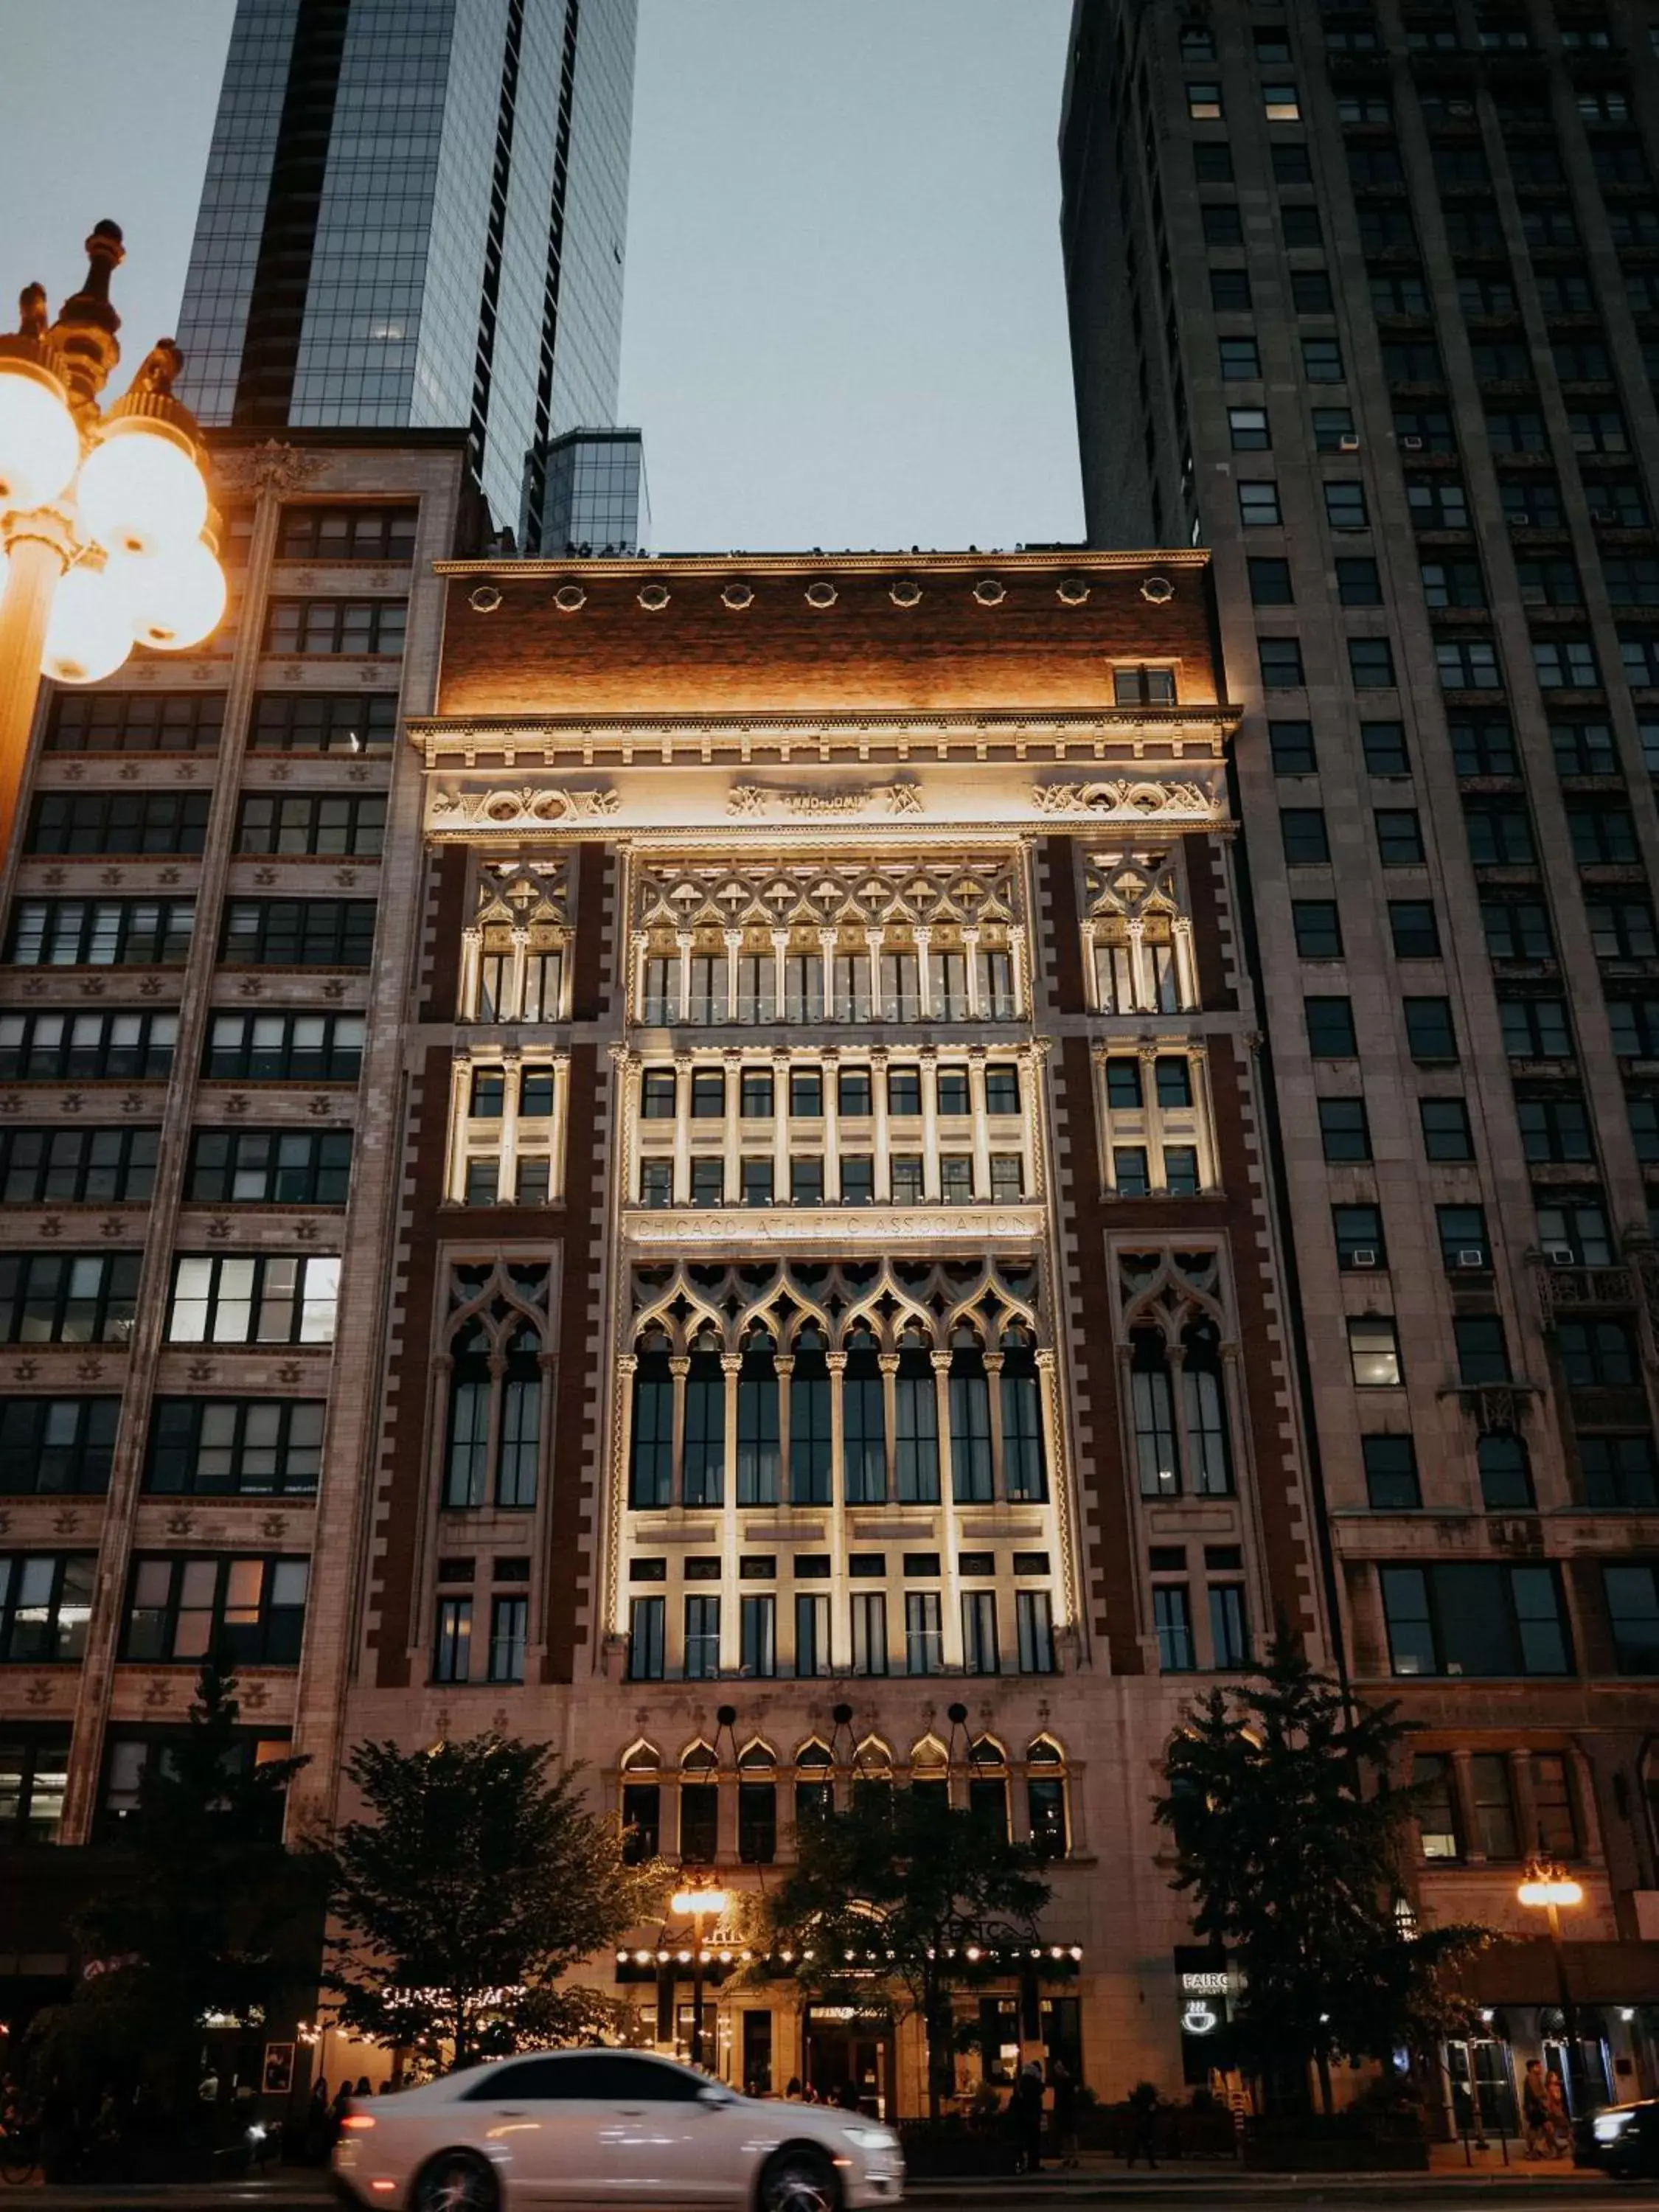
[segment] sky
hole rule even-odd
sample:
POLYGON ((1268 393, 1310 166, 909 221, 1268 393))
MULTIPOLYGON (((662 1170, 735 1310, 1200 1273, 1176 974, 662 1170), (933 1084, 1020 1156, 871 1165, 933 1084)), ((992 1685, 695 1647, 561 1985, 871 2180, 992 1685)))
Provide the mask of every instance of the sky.
MULTIPOLYGON (((641 0, 620 418, 643 427, 658 550, 995 546, 1079 538, 1082 529, 1058 236, 1057 123, 1071 0, 641 0)), ((106 215, 122 223, 131 258, 114 280, 125 346, 116 387, 176 319, 234 3, 225 0, 0 0, 0 304, 38 276, 56 305, 82 278, 81 240, 106 215)))

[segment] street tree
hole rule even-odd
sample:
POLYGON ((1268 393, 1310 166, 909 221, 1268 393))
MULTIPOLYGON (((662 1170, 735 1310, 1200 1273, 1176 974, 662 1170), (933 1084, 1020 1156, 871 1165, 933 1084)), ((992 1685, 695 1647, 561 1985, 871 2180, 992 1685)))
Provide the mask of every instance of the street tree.
POLYGON ((551 1747, 492 1733, 410 1752, 388 1741, 360 1744, 345 1766, 370 1815, 340 1826, 323 1851, 337 1935, 329 1943, 325 1980, 339 2024, 356 2035, 455 2066, 531 2045, 587 2039, 626 2027, 626 2011, 602 1993, 562 1984, 567 1972, 656 1910, 664 1884, 657 1865, 628 1866, 617 1824, 586 1808, 577 1767, 553 1772, 551 1747))
POLYGON ((1413 1728, 1395 1705, 1357 1705, 1309 1663, 1300 1643, 1280 1628, 1258 1678, 1213 1690, 1193 1706, 1165 1754, 1166 1791, 1154 1809, 1176 1845, 1172 1886, 1193 1898, 1194 1933, 1224 1948, 1243 1978, 1233 2022, 1240 2063, 1278 2095, 1316 2069, 1324 2111, 1330 2112, 1332 2059, 1388 2059, 1397 2048, 1421 2051, 1469 2025, 1472 2009, 1454 1987, 1455 1970, 1492 1939, 1484 1929, 1459 1923, 1419 1929, 1406 1902, 1406 1865, 1416 1791, 1395 1785, 1393 1770, 1413 1728))
POLYGON ((788 1971, 811 1993, 828 1999, 867 2002, 872 1994, 885 1996, 902 2014, 920 2017, 927 2044, 929 2110, 934 2118, 952 2087, 956 2043, 951 1994, 1007 1976, 1012 1954, 1026 1962, 1039 1942, 1038 1922, 1053 1893, 1032 1846, 1010 1842, 1000 1820, 950 1806, 940 1791, 856 1784, 846 1808, 822 1809, 799 1824, 797 1861, 777 1890, 772 1913, 775 1960, 789 1951, 788 1971))
POLYGON ((204 1662, 184 1726, 154 1750, 143 1767, 137 1803, 116 1836, 94 1899, 76 1920, 76 1944, 87 1966, 73 2001, 40 2014, 30 2033, 34 2070, 94 2089, 118 2082, 143 2087, 161 2110, 176 2112, 194 2108, 206 2021, 211 2016, 243 2021, 271 2015, 314 1972, 321 1902, 313 1869, 282 1844, 284 1793, 302 1759, 253 1763, 232 1674, 218 1657, 204 1662))

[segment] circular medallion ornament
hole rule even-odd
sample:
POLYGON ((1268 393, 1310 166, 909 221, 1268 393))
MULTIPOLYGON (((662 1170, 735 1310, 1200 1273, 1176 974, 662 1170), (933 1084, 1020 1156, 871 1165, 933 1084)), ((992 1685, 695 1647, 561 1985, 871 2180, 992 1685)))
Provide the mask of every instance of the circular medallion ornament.
POLYGON ((1006 588, 1000 580, 994 577, 988 577, 981 580, 974 587, 974 597, 980 605, 989 607, 1001 604, 1006 596, 1006 588))
POLYGON ((568 613, 577 611, 586 605, 587 595, 582 586, 574 583, 568 583, 561 586, 554 595, 554 604, 559 611, 568 613))
POLYGON ((469 595, 469 605, 477 611, 482 614, 491 612, 499 608, 502 601, 502 595, 500 590, 492 584, 481 584, 474 588, 469 595))
POLYGON ((1167 604, 1175 595, 1175 586, 1171 580, 1162 574, 1155 574, 1146 577, 1140 586, 1141 595, 1148 603, 1158 605, 1167 604))
POLYGON ((1062 604, 1068 606, 1079 606, 1086 603, 1091 594, 1091 586, 1082 577, 1073 576, 1063 579, 1057 587, 1057 596, 1062 604))
POLYGON ((809 605, 817 609, 828 609, 836 603, 838 594, 836 586, 827 580, 819 580, 808 586, 805 595, 809 605))
POLYGON ((666 585, 656 581, 646 583, 637 595, 639 606, 647 611, 660 611, 670 603, 671 595, 666 585))
POLYGON ((923 596, 921 587, 913 580, 902 579, 895 581, 890 588, 890 599, 892 604, 902 609, 912 608, 918 605, 923 596))
POLYGON ((752 604, 755 595, 751 587, 745 583, 733 581, 723 589, 721 595, 722 603, 732 611, 743 611, 752 604))

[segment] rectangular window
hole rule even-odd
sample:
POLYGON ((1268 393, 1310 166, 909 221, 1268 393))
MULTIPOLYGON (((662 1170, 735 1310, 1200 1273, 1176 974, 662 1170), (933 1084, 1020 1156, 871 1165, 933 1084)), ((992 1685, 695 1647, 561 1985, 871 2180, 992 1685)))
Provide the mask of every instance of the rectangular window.
POLYGON ((1340 1267, 1346 1271, 1367 1271, 1385 1268, 1388 1263, 1381 1208, 1373 1203, 1334 1205, 1332 1208, 1333 1227, 1340 1267))
POLYGON ((325 1405, 320 1401, 161 1397, 153 1405, 144 1480, 145 1491, 152 1494, 216 1496, 312 1495, 320 1479, 325 1405))
POLYGON ((1424 1098, 1419 1101, 1419 1114, 1427 1158, 1438 1161, 1467 1160, 1474 1158, 1472 1134, 1466 1101, 1460 1097, 1448 1098, 1424 1098))
POLYGON ((1346 1323, 1352 1379, 1357 1388, 1396 1387, 1403 1382, 1395 1322, 1391 1316, 1348 1316, 1346 1323))
POLYGON ((769 1678, 776 1674, 776 1600, 774 1593, 744 1595, 740 1600, 740 1666, 744 1674, 757 1678, 769 1678))
POLYGON ((1396 680, 1390 642, 1387 638, 1349 638, 1347 643, 1351 679, 1356 690, 1385 689, 1392 687, 1396 680))
POLYGON ((1231 447, 1236 451, 1269 450, 1272 442, 1268 418, 1264 408, 1229 408, 1228 413, 1231 447))
POLYGON ((130 793, 47 791, 37 794, 29 813, 24 851, 34 855, 196 855, 204 850, 211 793, 141 790, 130 793))
POLYGON ((1397 958, 1428 958, 1439 957, 1441 945, 1433 902, 1425 900, 1397 900, 1388 902, 1393 949, 1397 958))
POLYGON ((1218 1668, 1233 1668, 1247 1664, 1249 1657, 1243 1586, 1237 1583, 1212 1583, 1207 1587, 1212 1649, 1212 1665, 1218 1668))
POLYGON ((911 1675, 927 1675, 939 1674, 943 1666, 941 1601, 938 1592, 909 1591, 905 1594, 906 1650, 906 1670, 911 1675))
POLYGON ((1316 774, 1317 767, 1311 724, 1305 720, 1269 720, 1267 729, 1272 764, 1274 775, 1291 775, 1316 774))
POLYGON ((799 1678, 820 1677, 831 1674, 830 1601, 827 1596, 797 1593, 794 1601, 795 1637, 795 1675, 799 1678))
POLYGON ((1421 1505, 1420 1487, 1413 1436, 1407 1434, 1370 1432, 1361 1438, 1369 1504, 1372 1510, 1381 1511, 1414 1510, 1421 1505))
POLYGON ((340 1266, 338 1256, 239 1255, 176 1256, 166 1333, 169 1342, 328 1344, 333 1340, 340 1266))
POLYGON ((885 1595, 881 1591, 855 1592, 851 1600, 853 1671, 856 1675, 883 1676, 889 1672, 885 1595))
POLYGON ((100 1495, 107 1490, 120 1409, 118 1397, 21 1397, 0 1399, 0 1496, 100 1495))
POLYGON ((128 1660, 168 1662, 200 1660, 216 1651, 240 1665, 297 1665, 300 1659, 309 1572, 307 1559, 260 1556, 229 1557, 219 1554, 139 1555, 133 1563, 121 1653, 128 1660))
POLYGON ((182 964, 188 956, 196 915, 193 900, 91 899, 18 899, 14 907, 5 957, 15 966, 94 967, 182 964))
POLYGON ((1449 1000, 1443 998, 1406 996, 1402 1002, 1407 1046, 1412 1058, 1419 1063, 1456 1061, 1459 1051, 1449 1000))
POLYGON ((186 1182, 187 1200, 205 1204, 249 1203, 343 1206, 348 1197, 353 1145, 351 1131, 233 1129, 198 1130, 193 1136, 186 1182))
POLYGON ((1047 1591, 1023 1590, 1017 1592, 1015 1602, 1019 1673, 1045 1674, 1055 1671, 1050 1599, 1047 1591))
POLYGON ((365 1018, 356 1014, 265 1013, 216 1012, 210 1016, 202 1073, 211 1079, 264 1082, 357 1082, 361 1077, 366 1030, 365 1018))
POLYGON ((434 1643, 433 1680, 441 1683, 463 1683, 470 1680, 472 1603, 471 1597, 444 1596, 437 1600, 434 1643))
POLYGON ((1317 807, 1280 808, 1281 838, 1286 865, 1322 865, 1329 862, 1330 852, 1324 811, 1317 807))
POLYGON ((1375 809, 1373 818, 1381 865, 1388 868, 1423 865, 1425 856, 1419 817, 1415 809, 1375 809))
POLYGON ((1297 952, 1304 959, 1328 959, 1342 957, 1343 942, 1337 902, 1330 900, 1291 900, 1291 906, 1297 952))
MULTIPOLYGON (((1261 368, 1256 341, 1252 337, 1224 337, 1218 340, 1221 374, 1224 380, 1255 380, 1260 378, 1261 368)), ((1212 239, 1210 242, 1236 242, 1212 239)))
POLYGON ((522 1596, 493 1596, 491 1602, 490 1631, 488 1680, 501 1683, 521 1683, 525 1678, 525 1662, 527 1632, 528 1600, 522 1596))
POLYGON ((961 1601, 964 1672, 973 1674, 995 1674, 1000 1671, 1000 1656, 999 1648, 996 1599, 994 1592, 988 1590, 963 1591, 961 1601))
POLYGON ((246 965, 368 967, 371 957, 376 912, 374 900, 230 900, 226 902, 219 957, 228 965, 246 965))
POLYGON ((1369 519, 1364 485, 1358 480, 1328 480, 1324 486, 1324 499, 1328 525, 1334 532, 1362 531, 1369 526, 1369 519))
POLYGON ((249 741, 252 751, 339 753, 354 757, 386 750, 396 738, 398 699, 395 693, 355 695, 275 690, 255 695, 249 741))
POLYGON ((684 1601, 684 1674, 686 1680, 714 1679, 720 1674, 720 1598, 713 1594, 688 1595, 684 1601))
POLYGON ((632 1597, 629 1609, 629 1679, 658 1680, 664 1679, 665 1599, 660 1595, 632 1597))
POLYGON ((140 1202, 153 1194, 160 1129, 32 1127, 0 1129, 0 1200, 8 1204, 140 1202))
POLYGON ((78 1660, 83 1656, 95 1583, 96 1557, 90 1553, 0 1553, 0 1662, 41 1664, 78 1660))
POLYGON ((1239 484, 1237 489, 1241 526, 1247 528, 1276 526, 1281 520, 1277 483, 1272 480, 1247 480, 1239 484))
POLYGON ((344 599, 273 598, 267 605, 264 651, 272 655, 398 655, 404 649, 408 602, 401 599, 344 599))
POLYGON ((1572 1671, 1555 1570, 1547 1565, 1512 1566, 1485 1562, 1445 1562, 1426 1566, 1382 1566, 1378 1575, 1395 1674, 1470 1676, 1562 1675, 1572 1671))
POLYGON ((140 1254, 33 1253, 0 1253, 0 1341, 21 1344, 126 1342, 135 1317, 141 1260, 140 1254))
POLYGON ((1147 1196, 1151 1189, 1147 1149, 1144 1146, 1115 1146, 1113 1150, 1113 1186, 1119 1198, 1137 1198, 1147 1196))
POLYGON ((1250 557, 1247 563, 1252 603, 1258 605, 1281 605, 1293 604, 1294 598, 1290 566, 1287 560, 1276 557, 1250 557))
POLYGON ((1367 1161, 1371 1158, 1368 1119, 1363 1097, 1322 1097, 1316 1102, 1324 1157, 1329 1162, 1367 1161))
POLYGON ((1496 1315, 1461 1315, 1454 1318, 1453 1326, 1460 1382, 1468 1386, 1509 1380, 1510 1370, 1502 1320, 1496 1315))
POLYGON ((1417 1796, 1415 1812, 1421 1856, 1426 1861, 1455 1862, 1461 1856, 1452 1791, 1452 1763, 1444 1753, 1419 1753, 1413 1761, 1411 1783, 1417 1796))
POLYGON ((222 734, 225 702, 224 694, 88 692, 58 690, 51 696, 45 747, 51 753, 127 752, 185 753, 216 751, 222 734))
POLYGON ((387 565, 409 565, 413 560, 418 509, 413 506, 294 506, 282 508, 276 559, 320 563, 360 561, 387 565))
POLYGON ((1152 1588, 1154 1624, 1158 1646, 1161 1673, 1191 1672, 1195 1665, 1188 1589, 1186 1584, 1157 1583, 1152 1588))
POLYGON ((1316 1059, 1356 1058, 1358 1048, 1351 1000, 1342 996, 1310 996, 1304 999, 1304 1016, 1310 1055, 1316 1059))

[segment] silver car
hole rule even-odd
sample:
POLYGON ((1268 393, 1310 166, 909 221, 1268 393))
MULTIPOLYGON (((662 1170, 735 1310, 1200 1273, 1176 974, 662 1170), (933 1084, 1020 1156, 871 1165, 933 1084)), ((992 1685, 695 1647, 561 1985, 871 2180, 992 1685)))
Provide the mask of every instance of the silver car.
POLYGON ((519 2056, 468 2069, 410 2091, 361 2101, 346 2113, 332 2161, 336 2191, 349 2205, 400 2212, 531 2212, 531 2208, 708 2207, 720 2212, 843 2212, 899 2203, 904 2192, 902 2150, 893 2131, 855 2112, 743 2097, 708 2076, 647 2052, 597 2049, 519 2056))

